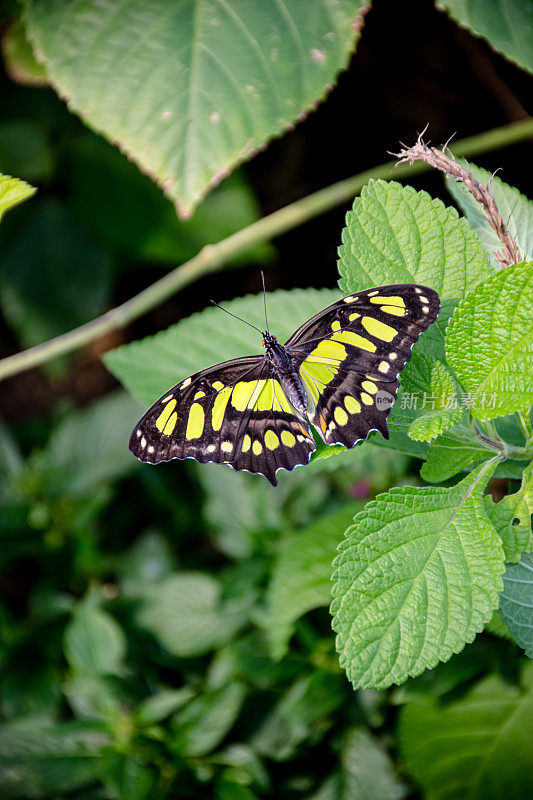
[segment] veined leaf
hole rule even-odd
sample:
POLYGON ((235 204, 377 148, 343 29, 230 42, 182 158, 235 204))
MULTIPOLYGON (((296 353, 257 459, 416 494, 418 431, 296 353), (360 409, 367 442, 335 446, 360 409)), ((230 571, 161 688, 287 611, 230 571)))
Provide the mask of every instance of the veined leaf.
POLYGON ((460 303, 448 326, 446 334, 446 353, 448 363, 465 389, 470 392, 469 401, 473 415, 482 420, 488 420, 530 407, 533 403, 533 307, 533 263, 525 263, 506 268, 475 288, 473 292, 460 303))
POLYGON ((502 620, 508 628, 509 632, 530 658, 533 658, 533 553, 523 554, 519 563, 508 565, 503 577, 504 587, 500 597, 500 612, 502 620))
POLYGON ((458 407, 453 380, 450 373, 441 361, 435 360, 431 368, 429 387, 429 392, 424 392, 423 399, 425 405, 426 401, 430 410, 421 416, 416 418, 408 429, 408 434, 412 439, 420 441, 430 441, 462 419, 463 415, 462 409, 458 407))
POLYGON ((481 631, 497 605, 504 565, 501 541, 483 511, 483 490, 496 465, 494 458, 452 488, 406 487, 396 488, 372 501, 355 518, 334 562, 332 615, 340 660, 354 686, 383 688, 416 675, 457 653, 481 631))
POLYGON ((506 798, 528 798, 533 791, 533 665, 527 665, 523 674, 523 691, 518 691, 494 675, 481 682, 461 700, 442 706, 437 698, 421 697, 407 704, 401 714, 399 736, 400 748, 408 772, 420 783, 427 795, 435 800, 500 800, 506 798))
POLYGON ((36 189, 23 181, 6 175, 0 174, 0 220, 5 212, 11 208, 19 204, 33 195, 36 191, 36 189))
POLYGON ((482 460, 487 460, 495 451, 486 449, 480 439, 478 445, 466 437, 460 429, 456 430, 452 428, 439 436, 431 445, 427 454, 426 460, 421 469, 421 478, 430 483, 438 483, 447 480, 468 467, 482 460))
POLYGON ((515 493, 505 497, 496 504, 489 495, 484 500, 486 513, 502 539, 506 561, 518 561, 522 553, 533 546, 531 538, 531 517, 533 513, 533 461, 524 471, 521 488, 515 493))
MULTIPOLYGON (((241 322, 225 315, 219 309, 208 308, 157 334, 119 348, 105 355, 104 360, 106 365, 142 405, 148 405, 182 378, 203 368, 230 358, 253 354, 260 351, 260 337, 241 322)), ((341 296, 337 289, 307 290, 278 291, 268 294, 267 299, 269 321, 272 332, 282 341, 286 340, 301 323, 341 296)), ((262 295, 243 297, 224 304, 226 309, 260 328, 264 328, 264 309, 262 295)))
POLYGON ((483 37, 494 48, 526 70, 533 73, 533 40, 531 36, 531 17, 532 9, 530 1, 516 0, 483 0, 482 4, 474 0, 437 0, 437 7, 448 12, 451 17, 462 26, 471 30, 475 35, 483 37))
POLYGON ((359 0, 340 0, 334 4, 323 0, 285 0, 283 4, 237 0, 220 3, 213 0, 166 0, 107 2, 89 0, 73 3, 68 0, 25 0, 25 19, 28 36, 55 87, 87 124, 118 144, 144 171, 152 175, 168 196, 175 201, 182 215, 189 215, 210 186, 219 182, 236 164, 254 155, 265 142, 283 132, 320 101, 349 59, 361 26, 354 24, 365 5, 359 0))
MULTIPOLYGON (((520 193, 518 189, 510 186, 497 176, 468 162, 468 168, 472 173, 475 179, 486 185, 490 183, 490 190, 496 202, 499 211, 507 226, 509 233, 515 240, 525 260, 529 261, 533 260, 533 202, 520 193)), ((493 228, 489 224, 480 205, 462 183, 448 178, 445 183, 447 188, 466 216, 472 228, 478 235, 490 257, 492 265, 496 270, 500 270, 501 266, 495 256, 495 251, 501 248, 501 242, 493 228)))
POLYGON ((267 623, 273 657, 279 659, 285 654, 289 639, 292 633, 294 621, 313 608, 329 605, 331 597, 331 586, 332 562, 344 531, 359 507, 350 504, 336 513, 320 518, 309 528, 286 539, 273 567, 268 596, 269 605, 267 623))
POLYGON ((486 252, 466 221, 458 215, 455 209, 447 207, 439 200, 433 199, 426 193, 398 183, 379 180, 368 182, 346 216, 346 226, 343 231, 338 266, 341 277, 339 284, 343 291, 358 291, 372 286, 395 283, 420 283, 438 291, 441 299, 461 299, 492 271, 486 252))

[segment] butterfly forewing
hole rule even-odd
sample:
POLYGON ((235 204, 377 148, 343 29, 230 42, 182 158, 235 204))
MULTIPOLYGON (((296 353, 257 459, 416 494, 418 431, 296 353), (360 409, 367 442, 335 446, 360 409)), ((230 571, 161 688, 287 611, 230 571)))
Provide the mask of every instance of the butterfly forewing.
POLYGON ((308 426, 295 413, 264 355, 231 360, 202 371, 182 381, 160 398, 147 412, 133 431, 130 441, 130 450, 141 460, 152 463, 175 459, 193 458, 201 463, 212 462, 230 464, 234 469, 263 474, 271 483, 276 484, 276 471, 281 468, 292 470, 295 466, 308 463, 311 453, 316 447, 308 426))
POLYGON ((405 284, 371 289, 342 298, 310 319, 291 336, 286 345, 296 357, 310 362, 327 363, 334 367, 340 364, 349 369, 382 381, 394 382, 411 356, 411 348, 421 334, 438 316, 440 305, 437 293, 428 287, 405 284))
POLYGON ((299 365, 300 375, 308 389, 312 402, 309 418, 327 444, 341 443, 350 448, 374 429, 389 439, 386 419, 395 400, 399 383, 398 376, 411 356, 413 344, 438 316, 440 305, 437 293, 428 287, 412 285, 396 285, 369 290, 345 297, 328 307, 304 324, 287 342, 286 346, 299 365))

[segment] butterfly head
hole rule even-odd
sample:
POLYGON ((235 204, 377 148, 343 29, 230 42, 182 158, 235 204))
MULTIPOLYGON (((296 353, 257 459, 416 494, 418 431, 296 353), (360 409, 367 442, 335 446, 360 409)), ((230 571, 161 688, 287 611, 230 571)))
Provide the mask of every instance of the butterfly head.
POLYGON ((263 332, 263 336, 262 345, 267 349, 274 347, 277 343, 277 337, 271 334, 267 331, 268 332, 263 332))

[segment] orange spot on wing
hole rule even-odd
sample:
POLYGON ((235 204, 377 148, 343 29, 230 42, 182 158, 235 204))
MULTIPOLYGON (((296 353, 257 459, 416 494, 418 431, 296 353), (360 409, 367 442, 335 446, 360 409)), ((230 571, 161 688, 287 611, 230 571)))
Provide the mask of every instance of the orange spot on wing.
POLYGON ((312 437, 304 427, 299 423, 294 423, 294 427, 298 428, 305 437, 309 439, 312 439, 312 437))
POLYGON ((327 428, 327 424, 323 416, 321 414, 319 417, 321 429, 323 434, 325 435, 326 433, 327 428))

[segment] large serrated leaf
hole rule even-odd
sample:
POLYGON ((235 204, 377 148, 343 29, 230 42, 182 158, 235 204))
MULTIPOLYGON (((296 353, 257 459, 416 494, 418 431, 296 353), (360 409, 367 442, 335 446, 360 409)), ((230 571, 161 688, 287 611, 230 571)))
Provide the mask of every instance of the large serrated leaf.
POLYGON ((369 182, 346 216, 346 226, 343 231, 338 266, 341 277, 339 284, 344 291, 356 291, 376 285, 398 283, 419 283, 437 290, 441 298, 461 299, 479 282, 492 272, 486 252, 466 221, 459 217, 455 209, 446 207, 440 200, 433 199, 426 193, 398 183, 379 180, 369 182))
MULTIPOLYGON (((515 240, 525 260, 533 260, 533 202, 521 194, 519 190, 508 185, 497 176, 469 162, 468 167, 475 179, 484 184, 490 186, 490 191, 496 202, 497 206, 510 234, 515 240)), ((462 183, 449 178, 445 183, 448 190, 466 216, 472 228, 478 235, 490 257, 493 267, 499 271, 501 266, 494 253, 501 248, 502 244, 495 231, 489 224, 480 205, 462 183)))
POLYGON ((448 12, 451 17, 461 25, 470 29, 473 33, 486 39, 492 47, 528 71, 533 73, 533 42, 531 24, 533 6, 530 0, 482 0, 438 0, 437 7, 448 12))
POLYGON ((501 541, 483 511, 483 489, 496 465, 494 458, 452 488, 400 487, 380 496, 355 517, 335 560, 332 612, 341 664, 355 687, 383 687, 402 682, 458 652, 481 631, 497 606, 504 564, 501 541))
POLYGON ((528 665, 524 671, 524 687, 521 692, 494 676, 485 679, 461 700, 442 706, 436 698, 421 697, 408 703, 402 711, 399 734, 400 748, 407 770, 424 789, 424 795, 435 800, 501 800, 505 798, 521 800, 532 796, 533 787, 533 665, 528 665))
POLYGON ((487 280, 460 303, 448 326, 446 334, 446 354, 448 363, 469 395, 469 403, 473 415, 482 420, 488 420, 530 407, 533 402, 533 263, 525 263, 508 267, 487 280))
POLYGON ((282 3, 229 0, 223 3, 212 0, 150 0, 79 0, 25 0, 25 20, 29 37, 53 84, 85 122, 114 142, 154 178, 183 213, 189 215, 203 195, 236 164, 254 155, 265 142, 287 129, 319 102, 346 64, 357 39, 360 26, 353 24, 365 5, 359 0, 339 0, 335 4, 324 0, 286 0, 282 3))
POLYGON ((508 566, 503 576, 504 588, 501 594, 500 603, 500 614, 503 621, 512 635, 530 658, 533 658, 533 554, 529 553, 523 555, 519 562, 508 566))
MULTIPOLYGON (((147 405, 184 377, 201 369, 230 358, 257 353, 260 349, 260 335, 256 334, 241 322, 225 315, 219 309, 209 308, 155 335, 122 347, 107 354, 104 358, 106 365, 113 373, 143 405, 147 405)), ((339 298, 339 291, 334 289, 315 290, 307 289, 287 291, 280 290, 267 295, 268 314, 271 331, 282 341, 288 338, 300 324, 326 306, 339 298)), ((265 327, 263 299, 261 294, 238 299, 224 304, 226 309, 262 329, 265 327)))

